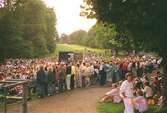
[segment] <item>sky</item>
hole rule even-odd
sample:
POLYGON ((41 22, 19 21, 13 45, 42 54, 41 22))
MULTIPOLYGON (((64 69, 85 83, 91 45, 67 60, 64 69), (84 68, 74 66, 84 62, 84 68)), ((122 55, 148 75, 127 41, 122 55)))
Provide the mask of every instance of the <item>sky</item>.
POLYGON ((55 9, 55 11, 57 18, 57 23, 56 27, 58 31, 59 34, 66 33, 66 34, 70 34, 75 31, 79 30, 83 30, 88 31, 96 22, 96 20, 94 19, 88 19, 84 17, 81 17, 80 14, 80 5, 82 4, 83 0, 43 0, 47 5, 47 6, 51 7, 55 9))

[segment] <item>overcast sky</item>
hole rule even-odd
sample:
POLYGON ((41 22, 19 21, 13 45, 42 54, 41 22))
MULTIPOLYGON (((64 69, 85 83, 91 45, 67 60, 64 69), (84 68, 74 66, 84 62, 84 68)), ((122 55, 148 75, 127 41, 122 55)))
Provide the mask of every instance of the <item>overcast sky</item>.
POLYGON ((96 20, 88 19, 84 18, 86 17, 81 17, 80 14, 80 5, 82 4, 83 0, 44 0, 44 2, 48 5, 46 6, 52 7, 54 8, 56 13, 57 19, 57 26, 56 26, 59 33, 59 34, 64 33, 69 34, 75 31, 80 29, 88 31, 96 22, 96 20))

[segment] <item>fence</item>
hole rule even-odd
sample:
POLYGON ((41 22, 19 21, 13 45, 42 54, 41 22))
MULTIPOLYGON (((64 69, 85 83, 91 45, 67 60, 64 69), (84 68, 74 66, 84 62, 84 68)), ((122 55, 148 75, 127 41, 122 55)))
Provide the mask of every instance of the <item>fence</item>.
POLYGON ((3 113, 7 113, 7 100, 9 99, 13 99, 22 100, 22 113, 28 113, 27 106, 28 91, 28 87, 27 89, 29 81, 25 80, 15 80, 17 79, 13 80, 0 81, 2 93, 1 98, 2 101, 3 99, 2 103, 3 113), (18 97, 19 96, 8 96, 8 90, 17 86, 19 85, 22 85, 23 86, 23 90, 22 95, 18 97))

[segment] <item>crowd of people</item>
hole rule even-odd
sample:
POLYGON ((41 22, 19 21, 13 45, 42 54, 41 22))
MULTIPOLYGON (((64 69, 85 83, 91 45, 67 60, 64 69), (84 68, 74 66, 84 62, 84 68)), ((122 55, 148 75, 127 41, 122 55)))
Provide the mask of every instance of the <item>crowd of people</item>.
POLYGON ((133 61, 132 64, 128 63, 126 70, 125 79, 120 80, 120 81, 113 84, 111 90, 104 95, 101 99, 100 102, 103 102, 109 99, 113 101, 115 103, 119 103, 122 101, 124 102, 125 108, 124 113, 134 113, 135 109, 136 110, 141 113, 142 113, 148 110, 148 105, 162 105, 163 99, 162 93, 163 83, 162 78, 162 74, 160 70, 160 65, 162 61, 162 59, 155 60, 154 58, 150 58, 143 62, 135 62, 135 65, 133 61), (129 66, 131 66, 130 71, 129 68, 128 70, 129 66), (144 66, 140 66, 142 64, 144 64, 144 66), (139 65, 138 67, 137 65, 138 63, 139 65), (132 68, 135 67, 134 69, 132 68))
POLYGON ((92 59, 88 61, 63 62, 55 59, 6 59, 5 63, 0 65, 0 80, 13 79, 20 79, 25 80, 27 79, 31 81, 30 86, 30 91, 38 95, 38 97, 42 98, 48 95, 48 96, 53 95, 58 92, 63 92, 75 89, 76 88, 85 88, 98 84, 102 86, 110 83, 115 84, 111 91, 107 93, 102 100, 104 101, 110 97, 116 102, 120 102, 119 96, 117 92, 115 95, 115 91, 116 92, 121 90, 112 90, 121 87, 122 81, 126 80, 126 74, 130 72, 134 77, 134 88, 133 93, 136 95, 140 95, 144 94, 147 99, 149 104, 160 104, 161 92, 162 83, 161 78, 161 72, 159 71, 159 67, 162 61, 162 58, 152 56, 148 56, 142 55, 144 56, 129 56, 121 58, 115 57, 110 58, 109 60, 105 60, 101 57, 92 59), (113 96, 113 91, 114 92, 114 99, 113 96))

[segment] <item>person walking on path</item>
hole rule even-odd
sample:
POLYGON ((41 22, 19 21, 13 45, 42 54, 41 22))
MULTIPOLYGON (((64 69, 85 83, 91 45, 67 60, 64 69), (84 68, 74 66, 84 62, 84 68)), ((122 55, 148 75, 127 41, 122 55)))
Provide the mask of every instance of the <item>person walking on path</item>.
POLYGON ((123 99, 125 108, 124 113, 134 113, 133 98, 134 98, 133 91, 133 81, 132 83, 133 79, 133 74, 131 73, 127 73, 126 76, 127 80, 125 80, 122 84, 120 88, 120 95, 123 99))

